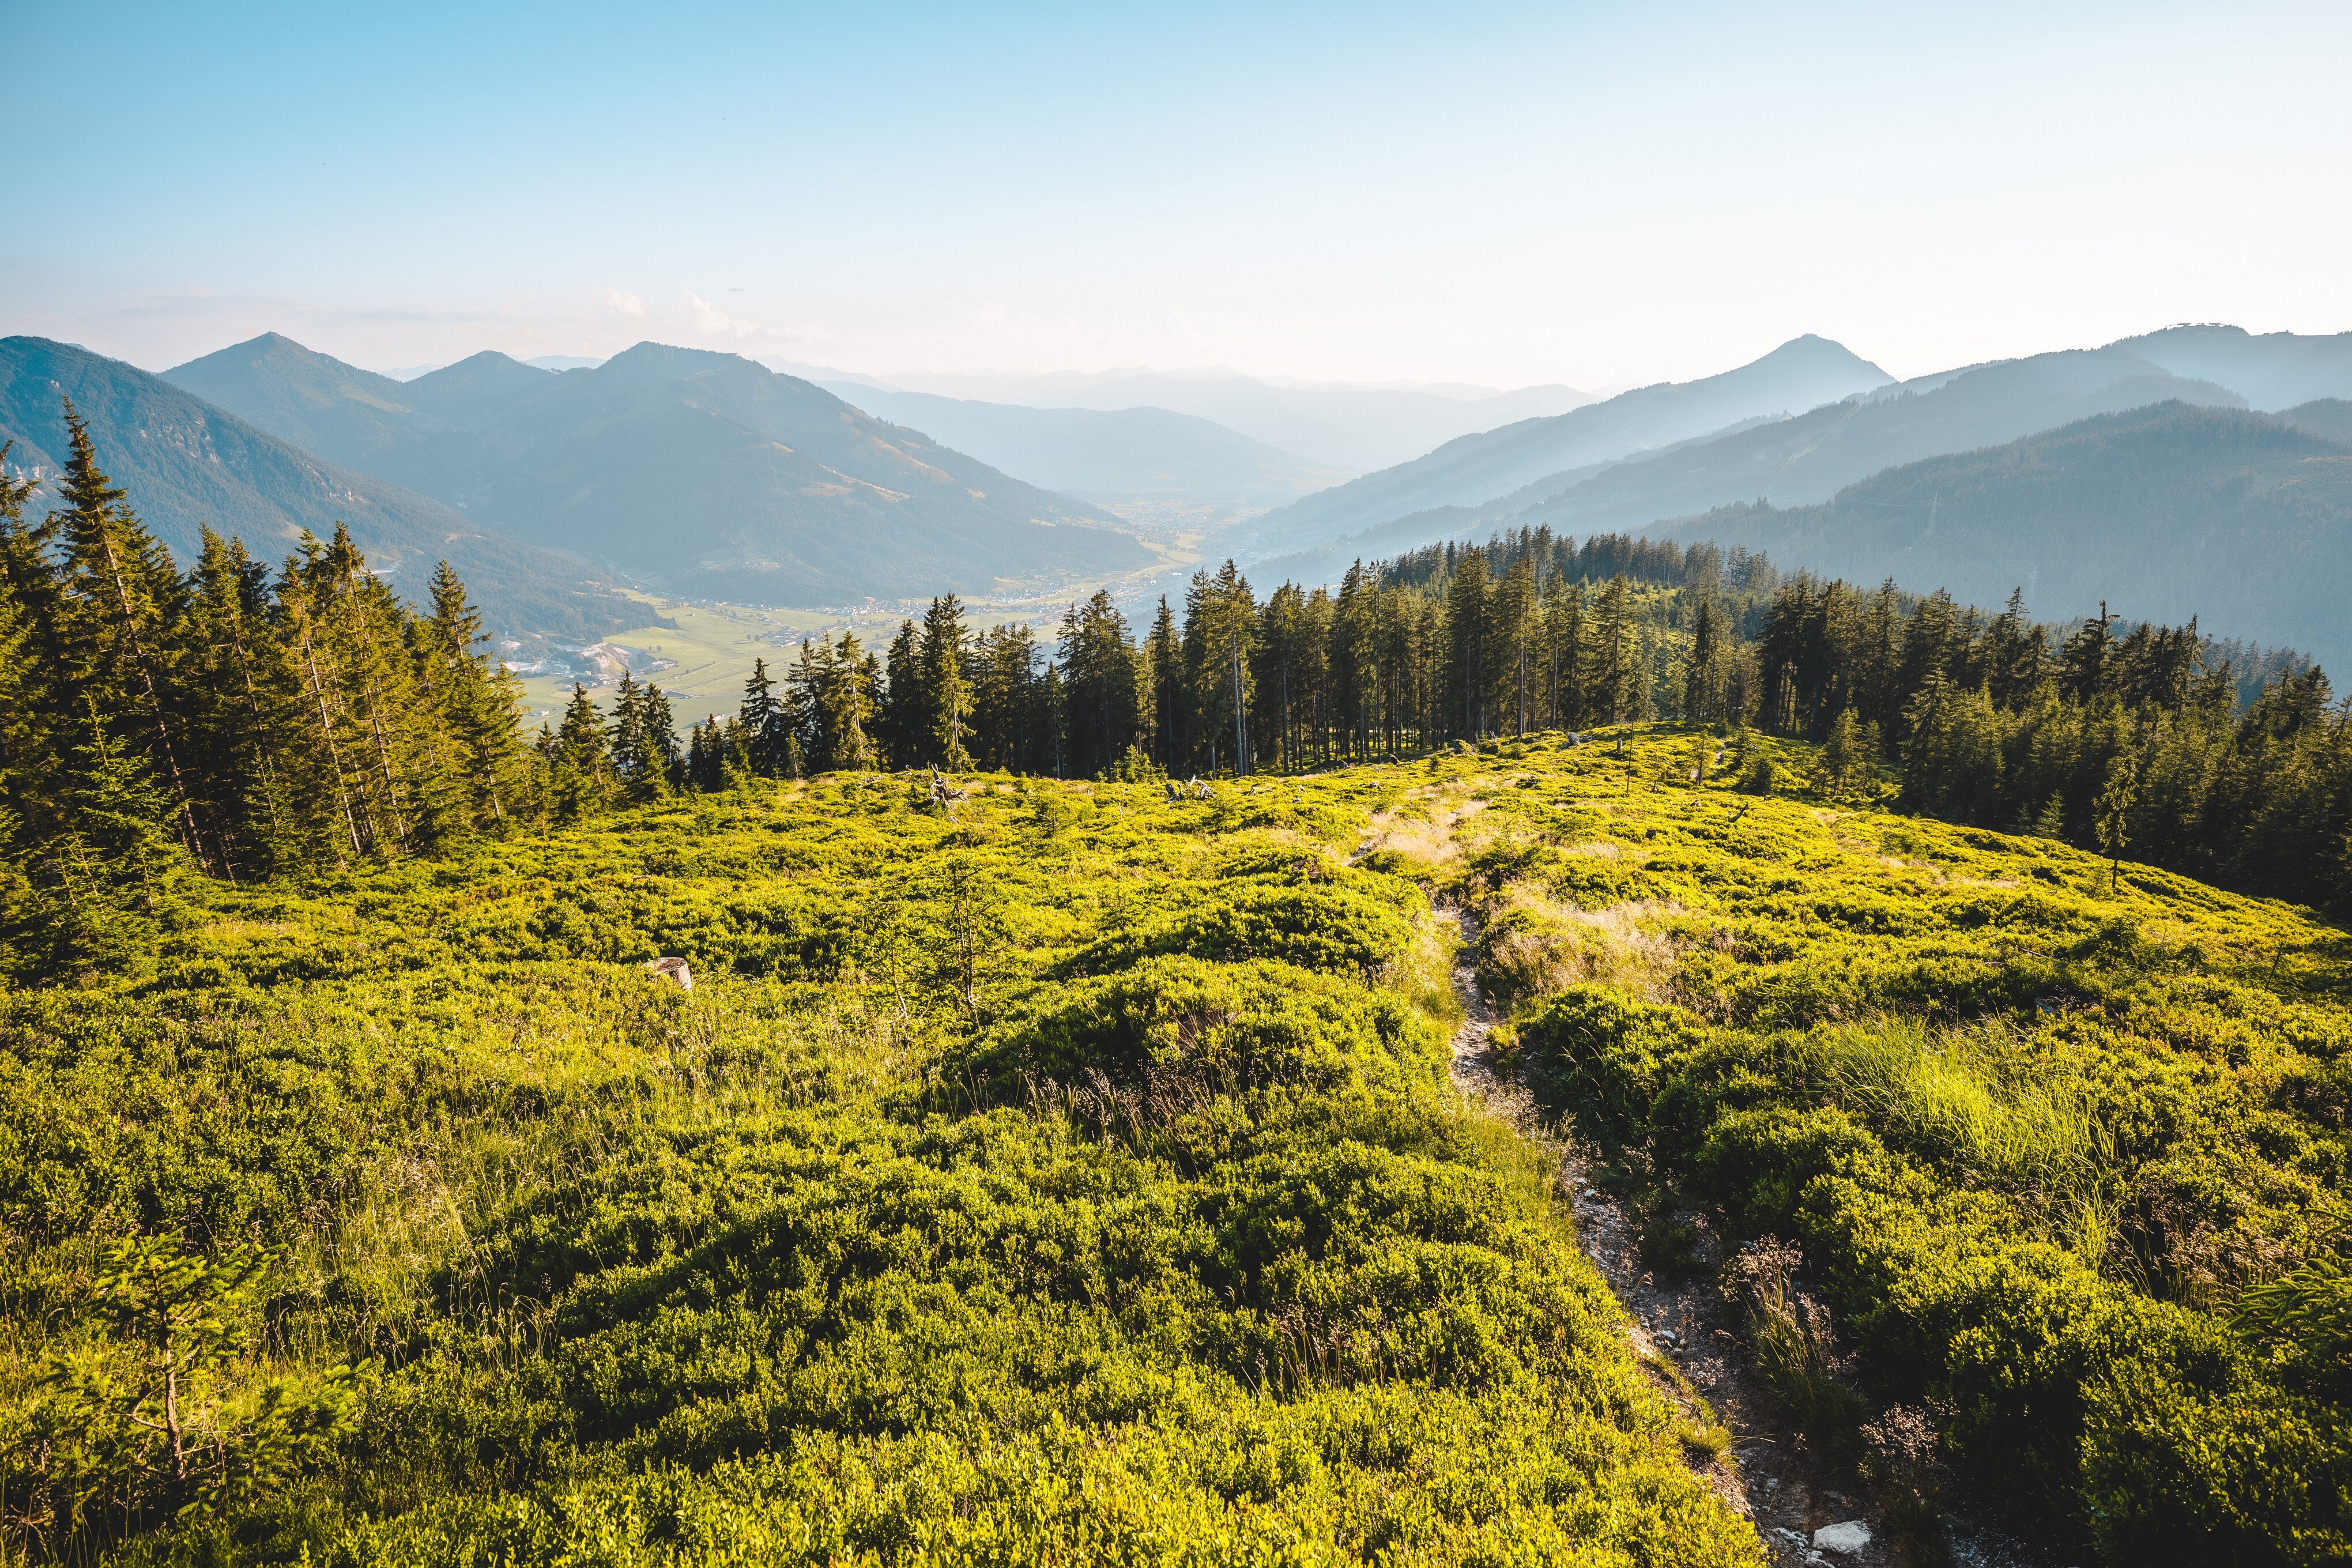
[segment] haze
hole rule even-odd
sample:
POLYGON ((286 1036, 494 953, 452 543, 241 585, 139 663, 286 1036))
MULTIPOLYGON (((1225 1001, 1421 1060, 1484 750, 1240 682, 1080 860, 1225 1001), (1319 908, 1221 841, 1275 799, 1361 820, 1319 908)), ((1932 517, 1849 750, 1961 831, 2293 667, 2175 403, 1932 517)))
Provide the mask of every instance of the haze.
POLYGON ((851 16, 830 9, 576 7, 499 16, 481 8, 71 7, 10 3, 12 78, 0 130, 26 184, 0 253, 0 333, 44 334, 158 369, 268 329, 382 371, 448 363, 478 350, 601 357, 646 338, 880 374, 1222 365, 1276 378, 1609 387, 1712 374, 1805 331, 1834 337, 1898 374, 2114 338, 2182 319, 2321 332, 2343 328, 2352 116, 2337 74, 2352 48, 2352 12, 2340 5, 1870 7, 1693 7, 1627 17, 1620 7, 1208 9, 1134 17, 1074 6, 981 16, 945 6, 851 16))

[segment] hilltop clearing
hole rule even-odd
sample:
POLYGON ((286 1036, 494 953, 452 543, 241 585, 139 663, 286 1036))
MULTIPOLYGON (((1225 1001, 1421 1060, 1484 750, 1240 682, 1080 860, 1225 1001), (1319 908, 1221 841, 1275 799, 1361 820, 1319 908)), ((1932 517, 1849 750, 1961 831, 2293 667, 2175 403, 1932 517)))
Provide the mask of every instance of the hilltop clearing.
POLYGON ((1809 796, 1809 749, 1660 725, 1617 745, 1548 736, 1408 762, 1188 789, 962 775, 942 810, 926 775, 854 773, 727 790, 429 861, 263 888, 175 883, 129 966, 14 993, 0 1041, 0 1214, 18 1270, 0 1372, 14 1528, 36 1553, 88 1551, 131 1526, 140 1561, 543 1561, 588 1538, 606 1563, 1046 1560, 1759 1563, 1704 1393, 1728 1352, 1765 1368, 1774 1410, 1889 1539, 1939 1540, 1938 1510, 2008 1500, 2007 1523, 2130 1562, 2315 1562, 2343 1548, 2339 1235, 2347 959, 2342 934, 2294 910, 2066 848, 1809 796), (1550 1155, 1465 1103, 1446 1081, 1453 932, 1423 890, 1472 906, 1498 1064, 1591 1150, 1591 1179, 1632 1205, 1654 1269, 1719 1267, 1734 1299, 1716 1324, 1633 1327, 1583 1258, 1550 1155), (184 1474, 136 1421, 172 1301, 218 1324, 177 1395, 199 1451, 184 1474), (642 968, 665 952, 688 961, 691 992, 642 968), (1718 778, 1769 779, 1796 798, 1733 793, 1718 778))

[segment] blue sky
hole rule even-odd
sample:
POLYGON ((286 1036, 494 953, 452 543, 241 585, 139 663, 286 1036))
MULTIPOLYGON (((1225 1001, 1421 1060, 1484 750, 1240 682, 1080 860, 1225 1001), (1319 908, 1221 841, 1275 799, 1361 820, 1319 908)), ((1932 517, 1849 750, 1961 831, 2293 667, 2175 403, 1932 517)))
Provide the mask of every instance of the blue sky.
POLYGON ((2352 330, 2351 5, 2305 5, 1276 7, 305 6, 136 6, 0 0, 12 68, 0 130, 18 186, 0 245, 0 331, 55 335, 157 369, 271 328, 376 369, 446 362, 477 350, 602 355, 646 337, 866 371, 1224 366, 1303 379, 1619 385, 1713 373, 1808 330, 1837 338, 1898 374, 2113 338, 2184 319, 2311 331, 2352 330))

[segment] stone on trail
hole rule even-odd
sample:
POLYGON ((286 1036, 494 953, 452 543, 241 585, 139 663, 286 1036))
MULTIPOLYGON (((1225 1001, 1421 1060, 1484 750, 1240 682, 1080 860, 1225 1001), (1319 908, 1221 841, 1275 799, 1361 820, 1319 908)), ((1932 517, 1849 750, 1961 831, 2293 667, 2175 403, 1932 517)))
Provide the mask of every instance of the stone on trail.
POLYGON ((1866 1524, 1860 1521, 1847 1521, 1825 1526, 1815 1531, 1811 1543, 1816 1550, 1848 1555, 1859 1554, 1868 1547, 1873 1536, 1866 1524))

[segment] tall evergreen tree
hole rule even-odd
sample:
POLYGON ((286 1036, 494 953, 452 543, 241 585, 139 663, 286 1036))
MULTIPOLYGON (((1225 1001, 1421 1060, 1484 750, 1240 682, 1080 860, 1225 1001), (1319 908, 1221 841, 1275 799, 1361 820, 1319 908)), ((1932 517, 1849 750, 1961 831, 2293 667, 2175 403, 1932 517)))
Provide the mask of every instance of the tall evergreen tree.
POLYGON ((1590 648, 1590 673, 1584 684, 1588 696, 1588 714, 1591 721, 1613 725, 1633 719, 1637 710, 1636 683, 1640 676, 1638 634, 1633 623, 1631 584, 1621 573, 1611 578, 1593 608, 1594 627, 1590 648))
POLYGON ((548 794, 557 820, 572 822, 603 813, 613 805, 615 781, 605 731, 594 701, 577 680, 549 754, 553 768, 548 794))
POLYGON ((607 733, 607 744, 615 790, 621 804, 641 805, 662 800, 668 795, 668 758, 656 736, 648 688, 641 688, 625 668, 619 681, 607 733))
POLYGON ((458 787, 467 818, 480 830, 500 834, 527 811, 529 765, 520 729, 520 683, 503 662, 478 650, 486 641, 480 617, 448 561, 439 562, 430 584, 431 616, 416 627, 423 681, 456 747, 458 787))
POLYGON ((1492 670, 1490 650, 1493 614, 1486 555, 1481 550, 1463 550, 1446 592, 1444 616, 1445 656, 1444 689, 1448 700, 1450 732, 1472 740, 1486 732, 1492 670))
POLYGON ((1068 720, 1069 767, 1080 776, 1110 773, 1142 731, 1141 697, 1148 689, 1148 677, 1139 678, 1139 663, 1125 618, 1107 590, 1099 590, 1082 605, 1071 605, 1061 619, 1057 647, 1068 720))
MULTIPOLYGON (((62 408, 68 433, 68 452, 58 487, 61 506, 54 514, 68 618, 64 645, 73 689, 94 713, 136 715, 137 752, 114 747, 105 766, 135 769, 143 761, 173 804, 178 840, 192 857, 217 866, 219 847, 200 827, 180 760, 165 694, 175 689, 173 667, 185 605, 184 589, 163 548, 141 525, 121 491, 100 468, 87 426, 68 398, 62 408)), ((100 745, 94 723, 84 744, 100 745)))
POLYGON ((792 732, 783 704, 774 694, 776 683, 768 672, 763 657, 755 657, 753 672, 746 680, 743 698, 737 715, 742 747, 751 772, 757 776, 774 778, 788 774, 788 742, 792 732))
POLYGON ((1145 649, 1150 669, 1150 689, 1153 705, 1152 757, 1160 767, 1173 771, 1192 744, 1186 710, 1189 689, 1184 675, 1183 647, 1168 598, 1160 595, 1145 649))
POLYGON ((923 622, 919 654, 923 690, 928 708, 925 719, 926 760, 953 772, 967 772, 973 766, 969 750, 973 700, 971 685, 966 671, 966 634, 961 602, 951 593, 931 601, 923 622))

